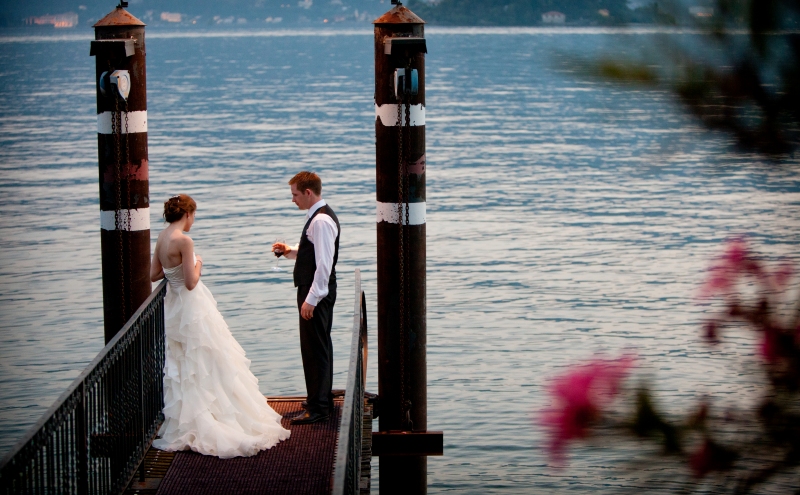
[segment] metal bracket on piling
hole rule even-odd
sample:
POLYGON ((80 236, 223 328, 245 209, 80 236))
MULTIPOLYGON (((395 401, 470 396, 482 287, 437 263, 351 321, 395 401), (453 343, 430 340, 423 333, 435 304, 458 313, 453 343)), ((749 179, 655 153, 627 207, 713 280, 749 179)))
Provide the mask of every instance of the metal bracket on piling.
POLYGON ((131 80, 129 70, 116 70, 111 73, 106 71, 101 74, 99 81, 99 85, 100 91, 103 96, 109 96, 114 93, 109 91, 112 86, 117 89, 116 94, 124 100, 127 100, 130 93, 131 85, 131 80))
POLYGON ((113 39, 95 40, 91 41, 90 50, 90 56, 97 56, 101 54, 107 54, 111 57, 122 58, 132 57, 135 53, 135 47, 136 41, 133 37, 126 39, 113 39))
POLYGON ((400 54, 404 52, 409 54, 420 53, 427 53, 426 39, 421 37, 388 37, 384 39, 384 54, 387 55, 400 54))
POLYGON ((372 456, 443 456, 443 431, 428 431, 420 432, 398 431, 393 431, 376 432, 372 432, 372 456))

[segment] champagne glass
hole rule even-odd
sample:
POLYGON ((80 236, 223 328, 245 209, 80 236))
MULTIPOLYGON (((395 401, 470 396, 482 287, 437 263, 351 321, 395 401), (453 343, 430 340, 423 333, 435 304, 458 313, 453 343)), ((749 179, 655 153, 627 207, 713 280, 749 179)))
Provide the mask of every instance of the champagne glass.
MULTIPOLYGON (((283 254, 282 250, 279 255, 277 250, 276 252, 275 250, 276 258, 275 263, 273 267, 272 266, 271 271, 276 272, 281 272, 285 270, 280 267, 279 266, 279 260, 283 254)), ((272 244, 279 243, 285 244, 286 242, 284 238, 276 238, 272 244)))

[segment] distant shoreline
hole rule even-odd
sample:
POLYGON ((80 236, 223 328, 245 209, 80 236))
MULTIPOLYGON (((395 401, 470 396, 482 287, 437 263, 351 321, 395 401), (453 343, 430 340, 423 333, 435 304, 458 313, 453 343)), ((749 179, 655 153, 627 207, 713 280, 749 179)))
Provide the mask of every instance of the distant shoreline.
MULTIPOLYGON (((209 37, 225 38, 254 37, 313 36, 323 37, 336 35, 353 36, 365 36, 373 34, 372 24, 343 23, 334 25, 312 26, 307 24, 236 27, 156 25, 147 27, 147 39, 209 37)), ((479 35, 567 35, 572 34, 595 35, 636 35, 659 34, 692 35, 711 35, 713 30, 691 27, 666 26, 655 24, 630 24, 622 26, 587 26, 571 25, 549 26, 460 26, 426 25, 426 35, 450 35, 454 34, 479 35)), ((58 29, 53 28, 9 27, 0 27, 0 43, 51 41, 55 40, 70 41, 82 41, 94 39, 94 30, 81 27, 58 29)), ((768 34, 780 36, 800 34, 800 29, 778 31, 768 34)), ((747 28, 725 31, 730 35, 749 35, 747 28)))

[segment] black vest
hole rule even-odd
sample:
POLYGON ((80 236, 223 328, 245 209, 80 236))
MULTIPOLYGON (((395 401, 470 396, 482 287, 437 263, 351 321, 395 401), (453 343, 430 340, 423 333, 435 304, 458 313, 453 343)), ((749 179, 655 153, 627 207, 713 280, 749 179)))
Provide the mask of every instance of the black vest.
POLYGON ((333 220, 337 228, 337 233, 334 245, 334 253, 328 287, 335 287, 336 283, 335 268, 338 258, 340 226, 337 217, 328 204, 318 208, 308 220, 303 229, 301 238, 297 253, 293 275, 294 283, 295 287, 313 284, 314 276, 317 268, 315 254, 314 245, 308 238, 306 233, 312 221, 316 215, 323 213, 329 215, 333 220))

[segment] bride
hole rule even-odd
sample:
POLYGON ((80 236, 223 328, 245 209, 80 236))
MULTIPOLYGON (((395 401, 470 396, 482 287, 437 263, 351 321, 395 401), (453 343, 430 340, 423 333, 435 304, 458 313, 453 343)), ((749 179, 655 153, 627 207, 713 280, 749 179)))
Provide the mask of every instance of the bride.
POLYGON ((195 219, 196 203, 190 196, 182 194, 171 198, 164 205, 164 218, 170 225, 159 234, 151 266, 151 278, 153 282, 165 277, 170 282, 164 304, 166 332, 166 354, 164 372, 164 422, 159 431, 160 438, 154 441, 153 446, 166 451, 188 450, 224 458, 254 455, 262 450, 268 449, 290 436, 290 431, 280 425, 281 416, 270 407, 258 388, 258 380, 249 370, 250 361, 245 356, 245 352, 232 335, 218 310, 213 296, 200 279, 203 262, 201 256, 194 256, 192 239, 183 233, 190 231, 195 219))

